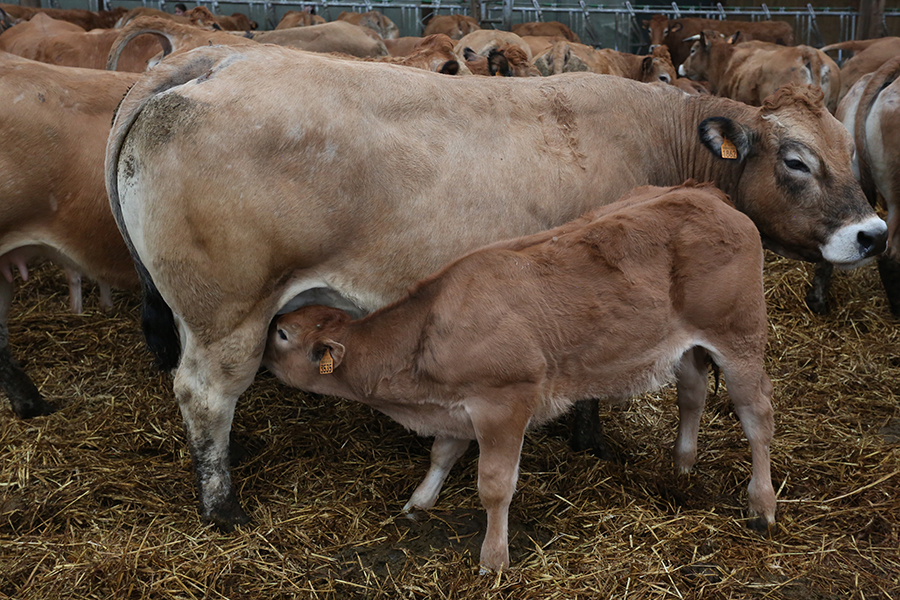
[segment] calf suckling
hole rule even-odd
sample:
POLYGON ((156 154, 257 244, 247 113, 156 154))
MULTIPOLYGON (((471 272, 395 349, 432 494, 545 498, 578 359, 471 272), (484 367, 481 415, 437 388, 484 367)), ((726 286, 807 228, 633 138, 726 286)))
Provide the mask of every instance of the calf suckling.
POLYGON ((600 397, 617 401, 676 380, 680 420, 674 450, 675 468, 687 472, 696 461, 698 429, 707 391, 707 357, 720 367, 752 452, 752 477, 749 484, 750 527, 765 531, 774 523, 776 502, 771 482, 769 448, 773 433, 772 386, 763 366, 767 327, 762 275, 763 256, 759 235, 751 219, 731 207, 725 194, 711 186, 690 184, 674 188, 640 187, 621 200, 552 230, 487 246, 456 261, 414 286, 406 297, 356 321, 340 309, 310 305, 276 319, 270 329, 264 363, 282 381, 305 390, 364 402, 422 435, 434 437, 430 469, 403 510, 431 509, 451 468, 474 438, 479 444, 478 491, 488 518, 480 559, 483 567, 494 569, 508 567, 507 524, 525 430, 560 416, 577 400, 600 397))

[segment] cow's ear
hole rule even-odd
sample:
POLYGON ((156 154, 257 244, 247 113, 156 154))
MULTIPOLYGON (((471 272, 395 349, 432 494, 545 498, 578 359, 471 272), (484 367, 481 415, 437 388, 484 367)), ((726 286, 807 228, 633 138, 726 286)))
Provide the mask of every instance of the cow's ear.
POLYGON ((340 343, 327 337, 315 343, 312 354, 315 362, 319 364, 320 374, 329 374, 340 365, 345 354, 345 347, 340 343))
POLYGON ((674 23, 669 26, 669 33, 675 33, 680 32, 683 26, 681 23, 674 23))
POLYGON ((648 55, 643 58, 641 66, 641 70, 644 75, 648 74, 651 70, 653 66, 653 56, 648 55))
POLYGON ((489 72, 491 76, 511 77, 512 73, 510 67, 507 57, 501 52, 497 50, 491 50, 488 56, 488 62, 489 72))
POLYGON ((740 38, 741 32, 739 31, 734 34, 728 39, 727 43, 733 45, 738 43, 740 38))
POLYGON ((701 122, 698 128, 699 139, 713 155, 720 159, 742 161, 749 155, 753 142, 750 130, 742 125, 724 117, 710 117, 701 122))
POLYGON ((644 29, 650 29, 650 21, 646 20, 642 20, 642 25, 644 29))
POLYGON ((439 72, 440 74, 457 75, 459 72, 459 63, 455 60, 448 60, 440 67, 439 72))

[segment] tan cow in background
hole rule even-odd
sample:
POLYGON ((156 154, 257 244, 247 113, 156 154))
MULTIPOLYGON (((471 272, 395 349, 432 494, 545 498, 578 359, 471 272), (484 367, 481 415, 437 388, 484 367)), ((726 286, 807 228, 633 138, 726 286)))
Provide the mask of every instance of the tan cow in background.
POLYGON ((136 271, 110 213, 103 181, 103 153, 113 112, 127 90, 137 79, 137 75, 49 65, 0 52, 0 120, 3 124, 3 142, 0 146, 0 273, 0 370, 0 384, 6 392, 15 413, 24 418, 48 413, 53 410, 9 353, 7 321, 13 294, 13 270, 27 277, 29 261, 45 257, 66 268, 70 275, 82 273, 93 280, 110 284, 116 288, 136 289, 138 283, 136 271))
POLYGON ((470 16, 457 14, 450 15, 436 15, 429 20, 424 30, 423 36, 426 36, 439 33, 443 33, 452 39, 457 40, 474 31, 480 30, 481 28, 476 20, 470 16))
POLYGON ((804 45, 788 47, 766 42, 752 41, 737 43, 735 37, 727 38, 715 31, 706 31, 699 34, 699 38, 692 47, 690 56, 679 66, 678 74, 696 81, 708 81, 712 93, 737 100, 755 106, 761 105, 764 99, 781 87, 790 84, 809 84, 821 88, 825 96, 825 104, 832 113, 836 111, 840 89, 840 71, 835 62, 822 51, 804 45))
POLYGON ((790 46, 794 44, 793 26, 787 22, 775 21, 744 21, 691 18, 668 19, 665 15, 656 14, 648 21, 644 21, 644 27, 649 29, 651 49, 658 45, 666 45, 669 49, 674 64, 679 67, 689 56, 693 42, 688 40, 706 30, 715 30, 728 37, 740 32, 745 41, 755 40, 790 46))
POLYGON ((364 13, 360 13, 344 11, 338 16, 337 21, 345 21, 352 24, 370 29, 379 35, 381 39, 393 39, 399 37, 399 29, 393 21, 383 14, 377 11, 369 11, 364 13))
POLYGON ((673 83, 677 77, 667 49, 663 46, 656 47, 651 55, 642 56, 605 49, 598 50, 588 46, 567 42, 557 42, 549 49, 534 59, 534 63, 544 76, 566 72, 583 71, 619 76, 647 83, 662 82, 668 84, 673 83))
POLYGON ((276 27, 276 30, 293 28, 294 27, 301 27, 326 23, 325 19, 318 15, 314 15, 308 12, 304 11, 288 10, 283 16, 276 27))

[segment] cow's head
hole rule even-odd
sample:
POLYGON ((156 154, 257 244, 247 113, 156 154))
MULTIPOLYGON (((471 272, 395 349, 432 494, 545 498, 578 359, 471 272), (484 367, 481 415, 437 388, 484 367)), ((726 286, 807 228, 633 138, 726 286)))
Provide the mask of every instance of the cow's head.
POLYGON ((556 41, 549 48, 533 59, 533 63, 543 76, 548 76, 566 72, 570 72, 589 71, 589 67, 573 52, 568 42, 564 41, 556 41))
POLYGON ((660 14, 654 14, 649 21, 643 20, 643 27, 649 31, 650 47, 650 51, 665 43, 665 38, 669 31, 669 21, 667 16, 660 14))
POLYGON ((662 82, 668 84, 673 84, 677 76, 668 49, 665 45, 661 45, 654 48, 651 54, 643 58, 641 66, 641 80, 646 83, 662 82))
POLYGON ((678 74, 695 81, 702 81, 707 79, 712 55, 721 44, 733 45, 739 37, 740 33, 735 34, 734 38, 727 38, 717 31, 707 30, 684 40, 693 42, 689 55, 678 68, 678 74))
POLYGON ((810 261, 826 260, 839 266, 854 267, 885 250, 888 228, 868 203, 851 170, 852 140, 845 128, 824 108, 822 91, 818 87, 789 85, 781 88, 748 118, 710 117, 701 122, 698 129, 701 141, 717 160, 735 165, 731 176, 739 178, 731 192, 736 206, 756 223, 765 246, 785 256, 810 261))

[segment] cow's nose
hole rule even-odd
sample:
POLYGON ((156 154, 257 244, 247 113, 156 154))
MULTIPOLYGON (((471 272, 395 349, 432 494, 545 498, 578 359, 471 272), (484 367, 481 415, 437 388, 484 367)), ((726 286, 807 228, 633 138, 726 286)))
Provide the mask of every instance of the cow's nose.
POLYGON ((860 247, 860 251, 864 257, 869 257, 878 255, 884 252, 887 246, 887 227, 871 231, 860 231, 857 235, 857 241, 860 247))
POLYGON ((651 44, 649 47, 649 53, 652 54, 654 50, 659 46, 655 44, 651 44))

